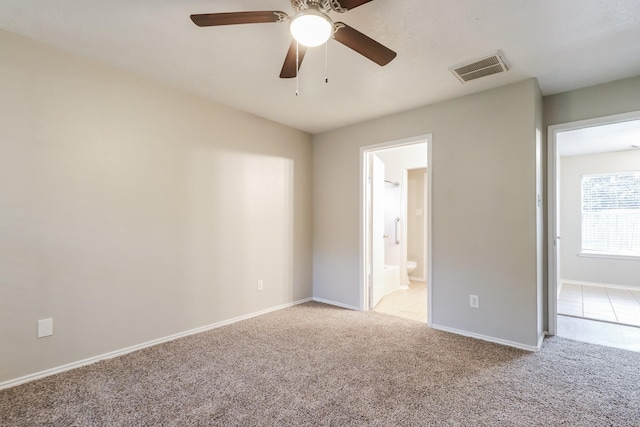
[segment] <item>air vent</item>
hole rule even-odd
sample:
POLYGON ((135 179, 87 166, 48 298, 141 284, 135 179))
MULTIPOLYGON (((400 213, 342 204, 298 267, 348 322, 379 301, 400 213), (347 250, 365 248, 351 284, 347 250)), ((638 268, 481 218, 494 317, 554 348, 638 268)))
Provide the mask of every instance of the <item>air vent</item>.
POLYGON ((464 63, 458 64, 449 68, 451 71, 462 83, 490 75, 500 73, 508 70, 508 68, 502 57, 500 52, 497 51, 464 63))

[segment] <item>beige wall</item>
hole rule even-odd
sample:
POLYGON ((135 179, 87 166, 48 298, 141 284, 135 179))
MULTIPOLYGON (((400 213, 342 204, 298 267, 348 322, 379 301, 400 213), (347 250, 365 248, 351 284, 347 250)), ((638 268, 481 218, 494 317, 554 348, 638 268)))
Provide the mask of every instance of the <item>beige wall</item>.
POLYGON ((583 174, 605 173, 635 171, 640 170, 640 151, 617 152, 565 157, 561 158, 560 171, 561 176, 560 183, 560 202, 561 232, 562 238, 560 269, 562 280, 577 281, 640 287, 640 259, 619 259, 586 257, 577 255, 581 250, 581 178, 583 174))
POLYGON ((539 282, 537 237, 536 180, 537 151, 536 132, 540 110, 539 89, 535 80, 531 80, 413 110, 314 136, 313 151, 314 173, 314 296, 352 306, 360 306, 359 262, 360 212, 359 199, 360 147, 432 133, 433 138, 432 155, 432 323, 436 326, 489 337, 527 347, 536 347, 539 337, 539 282), (469 294, 480 295, 480 309, 469 308, 469 294))
POLYGON ((205 100, 105 66, 0 31, 0 259, 0 382, 209 324, 311 297, 311 137, 306 134, 205 100), (53 316, 55 336, 36 340, 36 320, 53 316), (264 291, 256 292, 256 280, 264 279, 264 291))

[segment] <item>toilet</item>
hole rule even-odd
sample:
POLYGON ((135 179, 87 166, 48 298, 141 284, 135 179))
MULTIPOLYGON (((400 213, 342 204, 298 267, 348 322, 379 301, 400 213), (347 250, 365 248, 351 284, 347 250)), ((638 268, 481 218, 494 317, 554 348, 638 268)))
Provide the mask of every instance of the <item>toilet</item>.
POLYGON ((409 277, 411 272, 417 267, 417 263, 414 261, 407 261, 406 264, 407 277, 406 280, 407 285, 409 285, 410 281, 409 277))

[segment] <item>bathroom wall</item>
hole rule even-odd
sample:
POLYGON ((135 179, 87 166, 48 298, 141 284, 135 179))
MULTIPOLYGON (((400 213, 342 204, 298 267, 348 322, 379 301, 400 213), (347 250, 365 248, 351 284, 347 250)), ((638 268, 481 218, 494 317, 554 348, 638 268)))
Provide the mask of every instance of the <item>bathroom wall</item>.
POLYGON ((406 223, 406 207, 403 202, 406 197, 407 187, 406 170, 411 169, 425 167, 427 162, 427 144, 423 143, 377 151, 378 157, 385 163, 386 180, 399 183, 398 187, 386 182, 385 189, 385 234, 389 236, 385 243, 385 264, 400 266, 402 276, 406 278, 405 254, 404 249, 408 240, 405 235, 406 223), (398 228, 398 239, 401 244, 395 244, 395 221, 397 217, 401 218, 398 228))
POLYGON ((402 205, 402 195, 405 185, 401 181, 398 186, 385 182, 385 209, 384 213, 385 221, 385 235, 389 237, 385 239, 385 264, 400 266, 402 262, 402 243, 405 240, 403 226, 402 228, 405 209, 402 205), (396 218, 400 218, 400 221, 396 223, 396 218))
POLYGON ((412 279, 426 281, 426 256, 425 239, 426 229, 425 224, 427 216, 425 194, 425 181, 427 173, 426 168, 421 168, 408 171, 407 194, 407 255, 407 260, 411 260, 416 262, 417 266, 415 270, 409 274, 412 279))

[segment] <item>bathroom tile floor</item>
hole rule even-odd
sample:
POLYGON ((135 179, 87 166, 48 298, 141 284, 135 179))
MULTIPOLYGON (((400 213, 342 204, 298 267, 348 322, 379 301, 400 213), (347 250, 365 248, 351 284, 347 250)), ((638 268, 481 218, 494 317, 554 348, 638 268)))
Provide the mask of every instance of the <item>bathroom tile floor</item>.
POLYGON ((563 282, 558 300, 558 314, 634 326, 640 326, 640 291, 598 286, 581 285, 563 282))
POLYGON ((407 290, 398 290, 387 295, 381 299, 379 303, 375 306, 374 311, 415 320, 426 323, 427 321, 427 289, 426 282, 411 281, 407 290))

